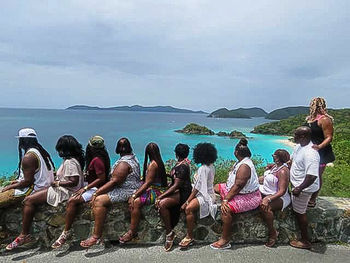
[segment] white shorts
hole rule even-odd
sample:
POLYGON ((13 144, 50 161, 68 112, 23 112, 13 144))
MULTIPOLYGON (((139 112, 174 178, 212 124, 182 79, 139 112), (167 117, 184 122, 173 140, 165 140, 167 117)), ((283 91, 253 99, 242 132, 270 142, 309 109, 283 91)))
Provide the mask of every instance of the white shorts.
POLYGON ((95 187, 92 188, 86 191, 82 194, 82 198, 83 198, 85 202, 88 202, 92 200, 92 196, 97 190, 97 188, 95 187))

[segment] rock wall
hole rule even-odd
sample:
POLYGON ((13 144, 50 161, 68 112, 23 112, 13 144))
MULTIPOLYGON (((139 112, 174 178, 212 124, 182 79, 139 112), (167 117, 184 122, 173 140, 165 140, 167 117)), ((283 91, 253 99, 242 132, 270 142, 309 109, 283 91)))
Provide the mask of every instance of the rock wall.
MULTIPOLYGON (((309 221, 309 230, 312 241, 333 242, 339 241, 350 243, 350 199, 341 198, 321 197, 318 201, 317 207, 309 210, 307 214, 309 221)), ((52 243, 60 234, 63 228, 64 223, 65 205, 60 205, 57 209, 47 205, 43 205, 38 208, 34 218, 32 232, 38 243, 48 248, 52 243)), ((243 213, 235 216, 233 224, 233 241, 236 243, 261 243, 266 241, 267 234, 267 230, 259 214, 258 210, 243 213)), ((138 238, 134 242, 146 244, 163 244, 165 236, 164 228, 157 212, 153 206, 143 208, 142 220, 140 225, 138 238)), ((126 203, 122 203, 114 205, 107 215, 104 232, 105 239, 112 240, 118 240, 119 236, 129 229, 130 215, 126 203)), ((21 231, 21 207, 0 210, 0 249, 8 243, 21 231)), ((199 220, 195 230, 195 237, 198 243, 209 243, 217 240, 222 230, 220 213, 218 213, 215 221, 210 217, 199 220)), ((275 218, 275 225, 280 233, 278 243, 287 243, 291 239, 295 238, 297 233, 297 229, 291 208, 287 208, 285 211, 276 213, 275 218)), ((78 241, 86 238, 91 234, 93 226, 93 219, 89 205, 82 206, 73 226, 73 236, 72 241, 78 241)), ((180 221, 175 230, 178 237, 181 238, 185 235, 185 230, 184 215, 182 215, 180 221)))

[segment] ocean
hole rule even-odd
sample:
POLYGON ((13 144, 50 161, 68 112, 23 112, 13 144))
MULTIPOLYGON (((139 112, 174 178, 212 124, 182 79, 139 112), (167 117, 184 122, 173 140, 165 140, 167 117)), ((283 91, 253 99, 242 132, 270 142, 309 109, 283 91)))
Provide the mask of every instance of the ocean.
POLYGON ((241 119, 227 119, 209 118, 202 114, 191 114, 169 113, 99 111, 73 110, 25 109, 10 109, 0 108, 1 137, 0 142, 0 176, 9 176, 16 170, 18 162, 17 135, 19 129, 26 127, 33 127, 37 132, 39 141, 51 155, 57 168, 61 161, 55 149, 55 145, 59 137, 66 134, 74 135, 85 148, 90 137, 94 135, 101 135, 105 140, 112 162, 119 157, 114 153, 117 140, 122 137, 126 137, 130 139, 134 151, 142 164, 143 162, 145 145, 150 142, 156 142, 160 147, 163 160, 174 159, 174 148, 177 143, 187 143, 192 149, 198 142, 211 142, 217 147, 219 157, 226 159, 234 159, 233 150, 238 140, 215 136, 189 135, 173 132, 178 129, 182 129, 185 125, 192 122, 206 126, 216 132, 238 130, 250 137, 248 145, 254 155, 262 157, 267 163, 272 161, 271 155, 276 149, 281 148, 291 151, 291 147, 282 142, 287 137, 255 134, 250 133, 254 126, 270 121, 263 118, 241 119))

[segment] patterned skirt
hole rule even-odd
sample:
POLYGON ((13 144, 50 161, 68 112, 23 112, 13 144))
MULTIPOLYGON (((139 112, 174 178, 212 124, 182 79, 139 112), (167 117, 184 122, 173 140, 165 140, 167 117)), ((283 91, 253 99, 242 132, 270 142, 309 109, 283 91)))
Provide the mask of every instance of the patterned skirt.
POLYGON ((166 187, 164 187, 156 185, 152 185, 140 196, 140 200, 143 205, 147 205, 154 204, 157 197, 166 191, 166 187))
MULTIPOLYGON (((235 195, 232 199, 228 201, 228 204, 231 209, 233 213, 240 213, 256 209, 260 204, 262 199, 261 194, 259 190, 256 191, 251 193, 245 194, 239 194, 235 195)), ((220 186, 219 187, 221 199, 224 199, 230 189, 227 189, 226 185, 227 184, 223 183, 218 185, 220 186)))

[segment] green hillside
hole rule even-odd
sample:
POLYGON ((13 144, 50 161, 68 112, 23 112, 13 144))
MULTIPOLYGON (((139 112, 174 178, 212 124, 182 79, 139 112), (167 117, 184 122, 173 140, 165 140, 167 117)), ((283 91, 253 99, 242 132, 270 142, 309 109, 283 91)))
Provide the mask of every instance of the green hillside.
POLYGON ((298 115, 303 114, 308 114, 309 112, 309 107, 302 106, 298 106, 296 107, 287 107, 279 109, 277 109, 269 113, 265 118, 267 119, 276 120, 280 120, 289 118, 289 117, 298 115))
POLYGON ((240 108, 232 110, 228 110, 227 108, 222 108, 215 111, 208 115, 208 117, 223 118, 246 118, 259 117, 263 117, 267 116, 267 112, 260 108, 255 107, 253 108, 240 108))

